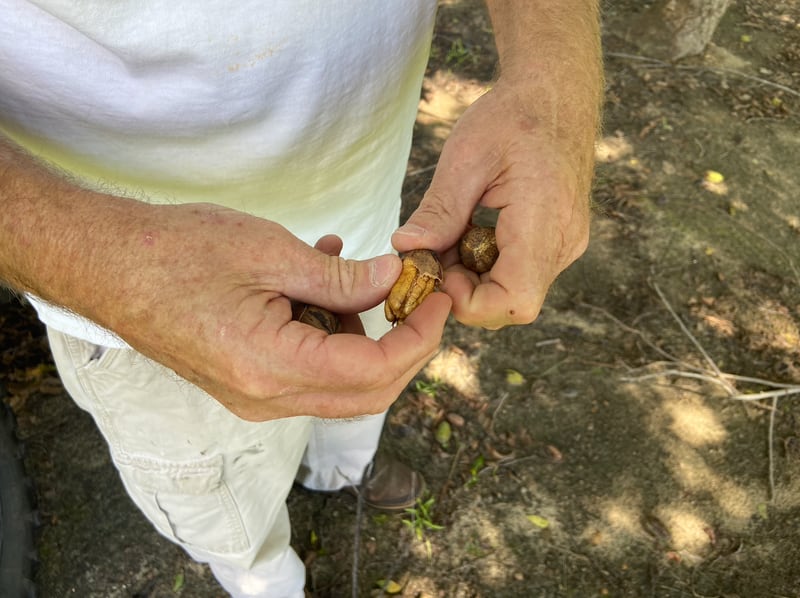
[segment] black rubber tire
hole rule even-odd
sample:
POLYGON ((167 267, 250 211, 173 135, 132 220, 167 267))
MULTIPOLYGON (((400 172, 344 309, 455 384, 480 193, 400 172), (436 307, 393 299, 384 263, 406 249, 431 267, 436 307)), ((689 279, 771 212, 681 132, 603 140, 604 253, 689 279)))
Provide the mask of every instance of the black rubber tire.
POLYGON ((33 578, 37 556, 35 545, 35 533, 38 522, 38 516, 35 510, 34 496, 32 484, 26 474, 23 459, 24 453, 16 433, 16 422, 13 412, 2 399, 3 391, 0 387, 0 595, 4 598, 33 598, 36 594, 33 578))

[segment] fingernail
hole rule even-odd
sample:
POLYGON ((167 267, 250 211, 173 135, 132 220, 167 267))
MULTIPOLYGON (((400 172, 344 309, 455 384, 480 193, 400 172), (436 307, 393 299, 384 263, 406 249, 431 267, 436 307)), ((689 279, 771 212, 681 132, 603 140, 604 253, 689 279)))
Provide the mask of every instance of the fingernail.
POLYGON ((407 223, 400 227, 395 231, 397 234, 401 234, 410 236, 419 237, 424 236, 428 231, 422 227, 415 224, 407 223))
POLYGON ((393 278, 396 274, 394 260, 389 256, 383 256, 375 259, 371 261, 369 271, 371 284, 375 287, 382 287, 394 282, 393 278))

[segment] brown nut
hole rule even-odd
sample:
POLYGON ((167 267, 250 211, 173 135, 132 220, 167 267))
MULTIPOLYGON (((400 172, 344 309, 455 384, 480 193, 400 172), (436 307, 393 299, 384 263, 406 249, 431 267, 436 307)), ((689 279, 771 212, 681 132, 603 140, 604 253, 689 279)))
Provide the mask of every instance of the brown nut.
POLYGON ((341 329, 341 321, 335 314, 324 308, 308 304, 298 303, 293 306, 293 319, 331 334, 336 334, 341 329))
POLYGON ((443 278, 442 267, 435 253, 429 250, 422 249, 408 252, 403 257, 401 274, 393 286, 384 305, 385 318, 394 324, 403 322, 430 293, 436 290, 443 278))
POLYGON ((479 226, 471 229, 462 237, 459 246, 459 253, 462 264, 467 268, 479 274, 487 272, 493 267, 499 255, 494 227, 483 227, 479 226))

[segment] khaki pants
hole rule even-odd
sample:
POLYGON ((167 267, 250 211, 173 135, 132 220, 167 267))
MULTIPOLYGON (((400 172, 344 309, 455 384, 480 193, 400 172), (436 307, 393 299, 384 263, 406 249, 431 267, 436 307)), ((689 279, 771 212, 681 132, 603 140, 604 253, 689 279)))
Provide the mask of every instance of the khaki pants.
POLYGON ((311 417, 298 417, 262 423, 246 422, 234 416, 206 393, 134 350, 106 348, 48 329, 51 348, 64 386, 79 406, 92 415, 109 446, 114 463, 131 498, 161 534, 184 548, 195 560, 208 563, 223 587, 233 596, 303 596, 305 573, 303 565, 290 546, 290 525, 285 501, 295 479, 311 489, 333 490, 358 482, 376 450, 385 415, 371 416, 352 421, 319 420, 311 417))

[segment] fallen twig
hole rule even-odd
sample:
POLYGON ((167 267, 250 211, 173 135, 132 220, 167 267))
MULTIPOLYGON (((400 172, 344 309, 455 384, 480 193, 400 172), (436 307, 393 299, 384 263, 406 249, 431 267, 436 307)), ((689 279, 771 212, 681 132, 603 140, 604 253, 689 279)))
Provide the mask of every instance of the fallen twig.
POLYGON ((670 362, 680 364, 686 367, 691 367, 676 357, 659 347, 648 338, 642 331, 627 325, 618 319, 605 309, 585 302, 581 302, 577 305, 591 309, 600 313, 626 331, 639 336, 646 345, 664 357, 670 362))
POLYGON ((542 459, 541 455, 529 455, 524 457, 514 458, 509 458, 506 460, 501 460, 486 466, 477 472, 477 475, 482 475, 487 472, 494 472, 503 467, 507 467, 528 461, 535 460, 540 460, 542 459))
POLYGON ((756 401, 769 398, 776 399, 783 398, 791 395, 800 394, 800 385, 792 388, 787 388, 769 391, 754 393, 748 393, 738 394, 730 397, 735 400, 746 401, 756 401))
POLYGON ((683 322, 666 298, 657 283, 651 281, 651 285, 664 306, 679 326, 681 330, 699 352, 708 366, 708 369, 695 367, 671 355, 656 345, 641 331, 625 324, 603 309, 599 307, 583 303, 581 305, 588 307, 604 315, 626 331, 637 335, 651 348, 658 352, 666 361, 654 362, 646 366, 665 365, 671 367, 655 372, 623 376, 621 380, 629 382, 639 382, 650 379, 668 377, 681 377, 699 380, 720 386, 731 400, 753 402, 757 405, 763 406, 756 402, 771 398, 771 406, 762 405, 770 412, 768 428, 768 468, 770 501, 774 499, 775 494, 774 431, 776 413, 779 399, 800 394, 800 385, 776 382, 756 377, 733 374, 721 371, 714 360, 683 322), (736 382, 765 387, 769 389, 755 392, 741 392, 735 387, 736 382))
POLYGON ((433 164, 428 166, 411 171, 407 172, 406 177, 414 177, 419 175, 424 174, 433 170, 437 167, 437 164, 433 164))
POLYGON ((500 398, 500 400, 491 417, 489 428, 489 432, 490 436, 494 437, 495 435, 494 426, 495 420, 506 399, 508 398, 509 394, 508 392, 503 392, 500 398))
POLYGON ((678 377, 698 379, 708 382, 714 383, 721 386, 730 394, 729 390, 730 386, 718 376, 714 375, 705 374, 689 371, 671 369, 669 370, 662 370, 657 372, 635 376, 623 376, 622 380, 628 382, 634 382, 643 381, 649 379, 665 377, 678 377))
POLYGON ((730 394, 735 394, 735 388, 724 380, 721 371, 715 362, 705 350, 699 342, 689 330, 671 306, 663 293, 657 283, 651 282, 653 288, 668 311, 684 333, 698 350, 709 365, 721 384, 726 387, 730 394))
POLYGON ((717 74, 730 75, 757 83, 778 89, 794 96, 800 97, 800 92, 791 88, 773 81, 745 73, 737 70, 703 65, 683 65, 675 64, 651 57, 615 52, 607 52, 606 56, 611 57, 644 62, 651 66, 662 68, 671 68, 675 70, 692 71, 707 71, 717 74))
POLYGON ((353 559, 351 572, 352 598, 358 598, 359 594, 359 564, 360 544, 361 530, 363 514, 363 497, 360 491, 357 494, 356 517, 354 533, 353 559))
POLYGON ((770 414, 770 418, 768 430, 768 449, 769 471, 768 469, 770 496, 769 494, 770 501, 774 500, 775 493, 774 470, 773 464, 774 462, 774 426, 775 414, 777 410, 777 404, 778 398, 776 395, 772 400, 772 410, 770 414))
MULTIPOLYGON (((349 485, 356 489, 356 513, 354 529, 353 556, 351 571, 351 594, 353 598, 358 598, 359 592, 358 588, 359 578, 360 556, 360 548, 361 530, 363 514, 363 497, 358 484, 354 483, 354 481, 337 466, 336 471, 347 480, 349 485)), ((365 468, 362 478, 366 476, 372 464, 368 464, 365 468)))
POLYGON ((452 460, 448 475, 437 497, 437 504, 441 505, 444 501, 447 493, 459 461, 464 449, 464 444, 459 443, 457 450, 452 460))

